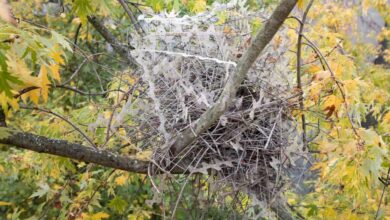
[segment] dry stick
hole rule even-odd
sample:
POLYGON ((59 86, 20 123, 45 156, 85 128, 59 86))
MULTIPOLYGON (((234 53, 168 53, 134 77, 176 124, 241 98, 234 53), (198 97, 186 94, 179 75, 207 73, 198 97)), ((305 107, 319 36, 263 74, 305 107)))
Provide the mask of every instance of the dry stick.
POLYGON ((59 114, 52 111, 36 107, 34 107, 20 106, 21 109, 37 110, 40 111, 50 114, 51 114, 61 119, 70 125, 82 135, 94 148, 98 148, 97 147, 89 137, 79 128, 73 123, 67 119, 63 116, 59 114))
MULTIPOLYGON (((307 16, 308 13, 312 5, 314 0, 311 0, 305 10, 301 21, 298 35, 297 46, 297 52, 296 54, 297 58, 297 62, 296 66, 297 70, 297 87, 300 92, 299 103, 301 111, 305 110, 304 109, 303 96, 302 90, 301 73, 301 65, 302 41, 302 37, 307 16)), ((305 116, 303 112, 302 113, 301 117, 302 125, 302 132, 303 150, 306 150, 307 148, 306 126, 305 116)))
POLYGON ((69 83, 79 72, 83 66, 88 60, 89 62, 89 58, 88 57, 83 60, 83 61, 73 73, 66 81, 61 84, 64 85, 65 85, 69 83))
POLYGON ((341 93, 346 110, 346 114, 348 118, 351 125, 353 131, 355 135, 359 140, 359 144, 363 144, 364 143, 357 131, 349 114, 349 108, 344 91, 343 91, 341 83, 337 80, 334 73, 329 64, 317 46, 304 35, 302 35, 305 39, 312 47, 321 58, 325 64, 330 73, 332 78, 336 84, 341 93))
POLYGON ((224 87, 222 92, 215 104, 200 116, 193 126, 190 126, 176 136, 170 144, 172 153, 175 155, 179 154, 182 150, 192 143, 199 135, 208 129, 211 125, 217 121, 220 117, 230 106, 234 100, 237 91, 239 87, 244 80, 248 72, 252 65, 268 43, 270 42, 287 17, 294 7, 298 0, 282 0, 279 4, 271 16, 267 21, 264 26, 257 34, 252 43, 239 61, 234 74, 230 75, 228 80, 224 87))
MULTIPOLYGON (((384 185, 381 195, 377 210, 376 212, 375 219, 376 220, 378 219, 380 209, 384 196, 387 186, 389 186, 387 182, 387 184, 383 183, 384 185)), ((387 174, 386 180, 389 181, 390 179, 390 169, 389 167, 387 174)))
MULTIPOLYGON (((65 85, 57 85, 50 84, 46 85, 49 86, 53 88, 61 88, 63 89, 72 91, 77 93, 81 95, 91 96, 95 96, 106 95, 107 93, 114 92, 120 92, 125 93, 124 91, 117 89, 104 91, 99 93, 91 93, 80 90, 76 88, 65 85)), ((40 87, 32 86, 33 87, 28 87, 21 90, 20 90, 18 94, 14 95, 13 99, 14 98, 18 98, 24 94, 37 89, 41 89, 40 87)))
POLYGON ((124 9, 127 14, 129 17, 133 25, 134 25, 135 29, 140 36, 142 36, 144 35, 144 31, 136 19, 132 12, 128 6, 124 1, 125 0, 118 0, 118 1, 124 9))

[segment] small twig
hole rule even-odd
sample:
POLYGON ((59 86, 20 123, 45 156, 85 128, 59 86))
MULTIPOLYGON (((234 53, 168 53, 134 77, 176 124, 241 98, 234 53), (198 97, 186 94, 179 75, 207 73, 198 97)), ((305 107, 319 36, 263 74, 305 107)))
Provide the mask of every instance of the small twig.
MULTIPOLYGON (((296 66, 297 70, 297 87, 299 91, 302 91, 301 72, 301 65, 302 39, 304 29, 304 25, 306 21, 307 15, 313 3, 313 0, 311 0, 306 8, 306 9, 303 15, 302 20, 300 23, 300 27, 298 35, 297 48, 297 52, 296 54, 297 58, 297 62, 296 66)), ((307 145, 306 128, 306 123, 305 116, 302 112, 301 118, 302 124, 302 132, 303 150, 307 149, 307 145)), ((301 111, 305 110, 304 109, 303 96, 302 92, 299 98, 299 103, 301 111)))
POLYGON ((69 83, 79 72, 83 66, 88 60, 89 62, 88 58, 85 58, 83 61, 77 68, 73 73, 66 81, 61 84, 64 85, 65 85, 69 83))
POLYGON ((20 106, 21 109, 24 109, 35 110, 43 112, 54 115, 55 116, 61 119, 66 122, 70 125, 82 135, 94 148, 98 148, 97 147, 89 137, 79 128, 73 123, 67 119, 63 116, 59 114, 49 110, 36 107, 20 106))
POLYGON ((75 35, 74 40, 73 50, 75 51, 75 47, 77 46, 78 37, 82 26, 82 23, 80 23, 77 28, 76 31, 75 35))
MULTIPOLYGON (((383 183, 384 185, 381 195, 378 206, 375 217, 375 220, 377 220, 379 215, 380 208, 384 197, 384 195, 386 191, 386 188, 390 185, 383 183)), ((386 180, 389 181, 390 179, 390 168, 388 168, 388 170, 386 180)))
MULTIPOLYGON (((77 93, 81 95, 90 96, 95 96, 106 95, 107 93, 114 92, 120 92, 125 93, 125 91, 119 89, 109 90, 98 93, 92 93, 83 91, 76 88, 64 85, 57 85, 49 84, 48 86, 52 87, 53 88, 60 88, 72 91, 77 93)), ((20 90, 18 94, 14 95, 14 98, 18 98, 24 94, 36 89, 41 89, 40 87, 32 86, 33 87, 28 87, 24 89, 20 90)))

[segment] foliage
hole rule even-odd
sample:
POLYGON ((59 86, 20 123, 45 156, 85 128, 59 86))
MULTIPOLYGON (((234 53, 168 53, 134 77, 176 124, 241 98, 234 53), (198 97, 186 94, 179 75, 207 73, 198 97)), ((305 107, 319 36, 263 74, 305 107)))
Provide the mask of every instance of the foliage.
MULTIPOLYGON (((390 214, 389 188, 385 189, 385 197, 381 198, 384 184, 379 180, 385 178, 390 165, 390 73, 389 69, 390 53, 388 48, 380 48, 379 41, 390 41, 390 32, 388 28, 390 21, 389 4, 384 0, 363 0, 352 3, 336 1, 315 2, 309 12, 303 33, 305 37, 302 46, 302 69, 304 109, 294 105, 291 110, 299 121, 303 113, 308 124, 306 132, 310 141, 309 150, 312 154, 307 158, 313 165, 307 173, 313 174, 305 183, 305 187, 313 188, 306 194, 301 194, 293 189, 286 192, 289 205, 308 219, 373 219, 379 207, 379 219, 386 219, 390 214), (377 11, 386 26, 368 40, 358 23, 372 11, 377 11), (379 55, 384 56, 385 64, 374 64, 374 59, 379 55)), ((0 107, 7 115, 7 122, 13 128, 91 146, 82 134, 87 135, 95 145, 146 161, 150 159, 152 151, 128 138, 131 132, 127 128, 116 127, 115 135, 109 139, 111 130, 100 125, 110 123, 115 126, 116 122, 112 121, 127 101, 125 96, 118 91, 109 93, 104 91, 117 90, 129 91, 139 79, 117 56, 111 47, 88 22, 88 16, 93 15, 101 18, 110 31, 127 46, 132 42, 131 38, 134 28, 118 2, 105 0, 64 0, 61 4, 38 0, 10 1, 10 7, 16 19, 7 9, 7 1, 0 1, 0 107), (60 115, 66 115, 66 121, 52 114, 36 109, 45 109, 60 115), (69 122, 77 124, 81 131, 77 132, 69 122), (74 90, 81 91, 89 95, 78 95, 74 90), (65 86, 72 89, 63 89, 58 86, 65 86), (103 93, 96 96, 91 93, 103 93)), ((155 184, 146 175, 129 173, 63 158, 10 148, 4 145, 0 149, 0 218, 9 219, 45 218, 76 219, 143 219, 158 218, 164 212, 171 212, 151 203, 155 198, 155 184)), ((185 219, 189 214, 195 219, 207 216, 214 219, 223 219, 244 214, 245 205, 241 209, 233 206, 231 200, 238 198, 227 197, 223 206, 213 202, 216 198, 193 201, 193 188, 187 186, 182 189, 188 207, 180 206, 176 213, 177 219, 185 219)), ((146 0, 130 6, 134 13, 138 13, 136 6, 146 15, 156 12, 174 11, 184 15, 196 15, 227 1, 185 0, 146 0)), ((295 19, 287 19, 286 26, 288 30, 290 71, 296 71, 296 54, 298 23, 295 19)), ((221 26, 225 35, 236 35, 230 19, 232 11, 217 12, 215 24, 221 26)), ((271 11, 276 1, 248 1, 244 5, 250 10, 271 11)), ((262 26, 263 17, 248 18, 250 28, 253 33, 262 26)), ((301 17, 309 1, 301 0, 294 15, 301 17)), ((193 184, 201 185, 205 192, 210 185, 207 178, 196 178, 193 184)), ((121 119, 131 126, 137 126, 135 117, 127 115, 121 119)), ((164 204, 174 204, 176 196, 163 195, 164 204)), ((6 129, 0 128, 0 140, 10 135, 6 129)), ((131 95, 138 97, 145 87, 133 90, 131 95)), ((244 195, 238 195, 246 204, 253 200, 244 195)), ((172 185, 173 191, 181 191, 179 182, 172 185)), ((136 137, 143 136, 140 131, 131 134, 136 137)))

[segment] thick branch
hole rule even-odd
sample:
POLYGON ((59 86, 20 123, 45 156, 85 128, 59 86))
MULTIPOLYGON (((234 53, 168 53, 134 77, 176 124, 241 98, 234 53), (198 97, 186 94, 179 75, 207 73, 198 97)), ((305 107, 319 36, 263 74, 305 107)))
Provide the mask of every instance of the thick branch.
POLYGON ((212 107, 202 114, 196 123, 185 130, 177 136, 172 145, 171 150, 174 155, 176 155, 195 140, 197 136, 206 131, 211 125, 217 121, 220 117, 229 107, 233 101, 239 87, 245 78, 251 66, 258 57, 265 47, 272 39, 297 2, 297 0, 282 0, 273 13, 269 20, 265 24, 263 28, 258 33, 250 46, 239 61, 235 73, 230 76, 218 100, 212 107))
POLYGON ((64 140, 51 139, 46 137, 36 135, 28 133, 12 131, 10 136, 0 140, 0 144, 7 144, 41 153, 45 153, 64 157, 80 161, 98 164, 103 166, 127 171, 146 174, 148 169, 149 162, 135 159, 118 155, 105 150, 100 150, 74 143, 71 143, 64 140))
POLYGON ((123 46, 116 38, 103 24, 103 23, 93 16, 88 16, 88 20, 94 27, 111 46, 112 46, 116 53, 118 53, 131 67, 135 69, 139 67, 135 59, 131 56, 130 51, 127 47, 123 46))

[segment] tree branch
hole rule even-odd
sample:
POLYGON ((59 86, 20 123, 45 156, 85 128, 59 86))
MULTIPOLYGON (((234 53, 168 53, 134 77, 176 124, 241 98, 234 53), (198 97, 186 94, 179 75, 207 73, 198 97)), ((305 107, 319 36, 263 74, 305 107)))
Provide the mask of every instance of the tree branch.
POLYGON ((142 36, 144 33, 143 29, 142 28, 138 22, 130 9, 124 0, 118 0, 118 1, 124 9, 127 14, 129 17, 134 26, 136 31, 137 31, 138 34, 142 36))
POLYGON ((244 80, 248 72, 252 65, 268 43, 270 42, 297 2, 297 0, 282 0, 264 26, 257 34, 250 46, 238 62, 235 73, 230 76, 219 98, 214 105, 201 115, 201 117, 196 121, 194 125, 190 126, 182 132, 177 135, 175 140, 172 141, 171 152, 175 155, 179 154, 184 148, 190 144, 202 133, 208 129, 211 125, 217 121, 220 117, 229 107, 233 101, 239 87, 244 80))
POLYGON ((6 121, 6 117, 3 109, 0 107, 0 127, 5 127, 7 126, 6 121))
POLYGON ((4 128, 11 133, 9 136, 0 140, 1 144, 13 145, 13 146, 37 152, 60 156, 80 161, 98 164, 107 167, 133 172, 147 174, 149 162, 147 161, 143 161, 115 154, 109 151, 96 149, 78 144, 68 142, 64 140, 52 139, 42 136, 36 135, 29 133, 13 131, 10 129, 4 128))
POLYGON ((112 46, 116 53, 118 53, 132 68, 137 69, 139 65, 138 64, 135 59, 131 56, 129 48, 122 46, 121 44, 111 32, 104 26, 102 22, 98 20, 95 16, 88 16, 88 20, 94 27, 111 46, 112 46))
MULTIPOLYGON (((302 50, 302 39, 304 28, 305 23, 306 21, 307 15, 312 5, 314 0, 311 0, 305 10, 302 19, 302 21, 300 21, 300 26, 298 35, 297 46, 297 55, 296 53, 297 59, 296 63, 297 71, 297 88, 302 92, 301 72, 302 60, 301 56, 302 50)), ((306 130, 306 125, 305 114, 303 113, 304 107, 303 93, 300 93, 299 102, 300 109, 302 112, 301 118, 302 126, 302 134, 303 150, 306 150, 308 146, 306 130)))

